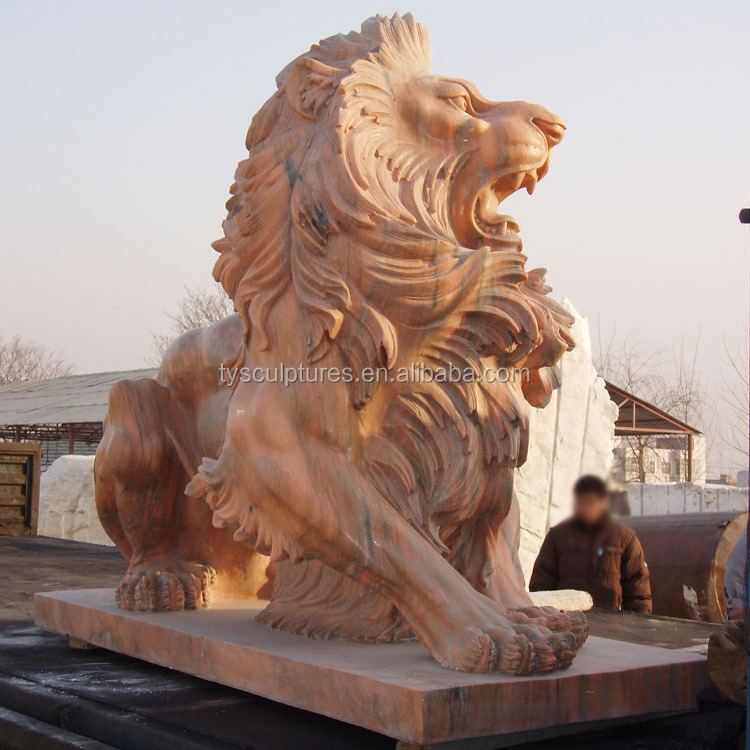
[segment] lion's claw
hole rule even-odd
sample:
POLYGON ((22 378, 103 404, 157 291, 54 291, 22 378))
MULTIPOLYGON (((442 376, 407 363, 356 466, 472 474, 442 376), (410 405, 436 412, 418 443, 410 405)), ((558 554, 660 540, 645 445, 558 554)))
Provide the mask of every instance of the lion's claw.
POLYGON ((576 611, 566 612, 561 612, 551 607, 528 607, 510 611, 508 615, 514 622, 537 625, 546 628, 556 633, 572 633, 575 638, 575 650, 580 649, 588 636, 589 631, 588 624, 584 613, 576 611))
POLYGON ((550 639, 550 643, 555 653, 559 669, 566 669, 571 665, 578 649, 576 638, 573 632, 560 632, 558 633, 553 633, 550 639))
POLYGON ((504 646, 499 649, 499 656, 497 666, 497 671, 511 675, 527 675, 534 671, 535 667, 535 648, 531 641, 524 635, 520 634, 515 634, 504 646))
POLYGON ((214 569, 209 566, 198 563, 179 563, 159 565, 149 568, 145 563, 128 572, 115 593, 117 605, 123 610, 162 611, 200 608, 208 606, 210 591, 216 577, 214 569))
POLYGON ((491 671, 497 657, 495 645, 490 637, 479 629, 474 627, 469 627, 453 638, 453 644, 448 648, 448 659, 441 662, 445 667, 460 671, 482 673, 491 671))
MULTIPOLYGON (((502 627, 492 628, 485 632, 475 627, 468 627, 459 634, 453 637, 452 642, 448 649, 448 659, 439 660, 443 666, 460 671, 483 673, 497 671, 511 675, 526 675, 539 670, 539 659, 534 644, 530 638, 509 628, 502 627)), ((556 668, 557 661, 550 647, 547 647, 549 654, 544 657, 545 671, 556 668)))

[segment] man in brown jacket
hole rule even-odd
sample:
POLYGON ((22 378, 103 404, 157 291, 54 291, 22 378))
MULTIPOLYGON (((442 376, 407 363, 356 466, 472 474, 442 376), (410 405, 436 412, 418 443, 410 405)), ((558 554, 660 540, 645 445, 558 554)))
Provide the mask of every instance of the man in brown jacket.
POLYGON ((530 591, 573 589, 588 591, 592 596, 596 607, 619 610, 623 609, 641 613, 651 613, 651 593, 648 570, 641 545, 634 531, 612 519, 609 512, 608 493, 605 483, 596 476, 583 476, 576 483, 574 490, 574 516, 552 528, 546 537, 534 566, 530 584, 530 591))

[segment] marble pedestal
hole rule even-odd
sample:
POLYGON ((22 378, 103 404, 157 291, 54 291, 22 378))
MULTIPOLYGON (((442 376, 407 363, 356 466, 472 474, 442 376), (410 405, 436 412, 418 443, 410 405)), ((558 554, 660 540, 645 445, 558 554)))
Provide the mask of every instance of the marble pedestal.
POLYGON ((705 657, 695 654, 590 637, 569 670, 544 676, 516 677, 465 674, 442 669, 416 640, 394 644, 363 644, 334 640, 314 640, 277 631, 253 621, 264 601, 224 601, 207 610, 169 613, 135 613, 118 611, 111 588, 36 594, 35 604, 38 627, 118 652, 370 729, 420 747, 460 741, 455 747, 470 748, 469 738, 475 738, 477 747, 497 747, 527 731, 540 738, 569 732, 574 724, 630 722, 633 718, 689 710, 695 707, 695 696, 705 685, 705 657))

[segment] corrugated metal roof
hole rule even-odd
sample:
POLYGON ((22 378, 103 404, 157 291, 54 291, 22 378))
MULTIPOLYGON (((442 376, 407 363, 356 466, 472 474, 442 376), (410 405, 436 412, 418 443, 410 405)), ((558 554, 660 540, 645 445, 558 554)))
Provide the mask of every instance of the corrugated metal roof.
POLYGON ((56 424, 90 422, 101 422, 106 414, 108 398, 111 387, 120 380, 155 377, 157 370, 149 368, 135 370, 65 376, 42 381, 14 383, 0 387, 0 425, 56 424))

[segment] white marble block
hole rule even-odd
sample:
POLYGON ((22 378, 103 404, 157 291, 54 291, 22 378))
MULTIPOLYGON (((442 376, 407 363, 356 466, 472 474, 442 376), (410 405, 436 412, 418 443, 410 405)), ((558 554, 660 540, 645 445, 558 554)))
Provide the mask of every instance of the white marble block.
POLYGON ((54 461, 41 477, 37 535, 101 544, 113 544, 100 524, 95 506, 93 466, 94 456, 65 455, 54 461))

